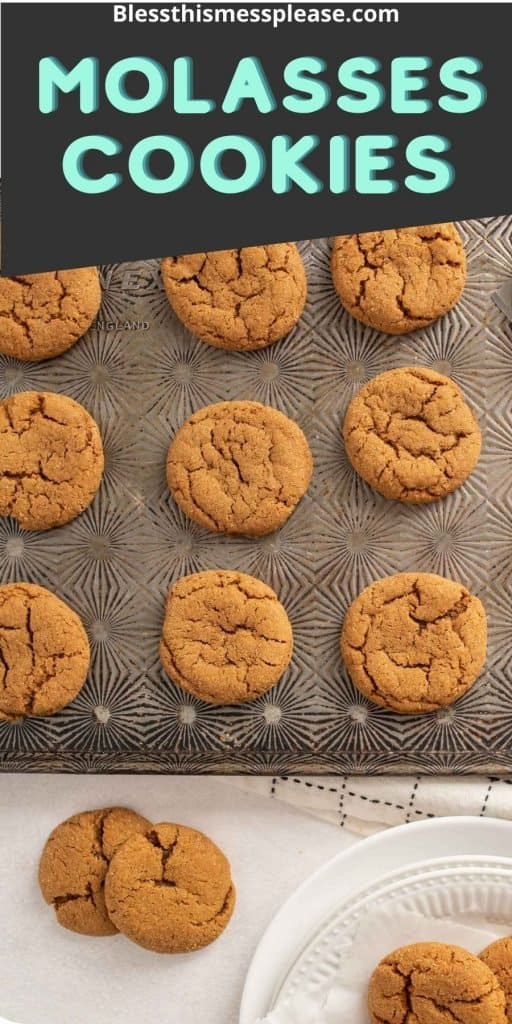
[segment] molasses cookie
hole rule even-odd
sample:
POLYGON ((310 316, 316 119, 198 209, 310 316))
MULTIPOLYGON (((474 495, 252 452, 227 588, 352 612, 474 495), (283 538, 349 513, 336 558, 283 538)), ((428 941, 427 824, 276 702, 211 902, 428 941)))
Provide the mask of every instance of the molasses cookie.
POLYGON ((163 823, 154 826, 143 835, 134 833, 112 856, 105 884, 105 898, 108 915, 119 931, 144 948, 161 953, 186 953, 204 947, 216 939, 226 927, 234 909, 235 895, 228 861, 220 849, 202 833, 182 825, 163 823))
POLYGON ((461 297, 466 277, 466 259, 462 241, 454 225, 447 223, 335 237, 332 252, 332 275, 334 285, 343 304, 352 316, 369 326, 390 334, 403 334, 426 326, 450 310, 461 297))
POLYGON ((0 586, 0 719, 14 719, 24 716, 50 715, 66 705, 75 698, 86 679, 90 660, 90 653, 87 635, 78 615, 65 603, 45 588, 29 583, 13 583, 0 586))
POLYGON ((37 361, 55 357, 67 350, 88 330, 100 307, 101 301, 101 289, 97 267, 84 268, 12 277, 0 277, 0 352, 23 361, 37 361))
POLYGON ((506 1024, 505 996, 495 976, 481 960, 461 947, 434 942, 423 942, 403 947, 391 953, 380 961, 370 980, 368 1001, 371 1024, 444 1024, 506 1024))
POLYGON ((292 628, 286 612, 273 590, 261 581, 243 573, 218 570, 201 572, 184 577, 172 586, 168 594, 160 648, 160 658, 166 673, 180 686, 202 700, 216 704, 231 704, 255 699, 276 683, 290 662, 293 645, 292 628))
POLYGON ((480 601, 460 584, 437 575, 426 573, 400 573, 377 581, 364 589, 348 608, 341 635, 341 652, 353 682, 367 698, 377 705, 402 714, 416 714, 433 711, 452 703, 464 694, 479 676, 485 661, 487 628, 485 611, 480 601))
POLYGON ((184 325, 202 340, 213 346, 233 350, 248 351, 265 347, 286 335, 297 323, 305 304, 307 285, 304 267, 296 245, 284 243, 165 258, 161 265, 162 278, 170 304, 184 325))
POLYGON ((477 422, 460 389, 452 380, 427 368, 411 367, 387 371, 368 382, 352 399, 345 417, 343 432, 347 453, 354 468, 366 482, 385 497, 408 503, 425 503, 434 501, 452 492, 464 482, 477 464, 481 447, 481 433, 477 422))
POLYGON ((62 525, 73 519, 89 506, 100 484, 104 466, 104 458, 101 437, 95 421, 81 405, 70 398, 60 394, 30 391, 17 393, 0 403, 0 515, 14 517, 24 529, 43 530, 62 525))
POLYGON ((47 903, 53 906, 59 924, 72 931, 91 936, 106 936, 115 934, 118 930, 109 919, 105 906, 104 883, 110 861, 116 849, 134 833, 145 833, 151 826, 147 820, 131 810, 117 807, 78 813, 54 828, 45 845, 39 867, 39 882, 42 895, 47 903))
POLYGON ((167 481, 174 498, 185 513, 202 526, 216 533, 261 536, 272 532, 283 525, 307 490, 311 478, 313 465, 308 442, 298 425, 276 409, 252 401, 229 401, 204 407, 190 417, 177 433, 169 449, 167 460, 167 481))
POLYGON ((487 965, 496 977, 505 994, 507 1021, 512 1024, 512 936, 507 936, 496 941, 487 946, 480 955, 481 960, 487 965))

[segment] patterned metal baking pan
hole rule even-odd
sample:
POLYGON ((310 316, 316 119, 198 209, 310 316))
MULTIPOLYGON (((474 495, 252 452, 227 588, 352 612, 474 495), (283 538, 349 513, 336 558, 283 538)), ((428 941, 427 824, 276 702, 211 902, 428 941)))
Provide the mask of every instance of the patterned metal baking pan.
POLYGON ((42 534, 22 532, 12 520, 0 519, 0 571, 2 582, 24 579, 43 584, 65 598, 83 617, 94 652, 89 680, 74 703, 53 717, 0 725, 0 768, 6 771, 246 772, 251 773, 499 772, 512 771, 512 666, 508 655, 512 629, 512 327, 490 299, 493 292, 512 272, 512 221, 511 217, 461 224, 470 266, 467 287, 456 310, 427 329, 400 338, 381 335, 343 313, 331 283, 328 240, 300 244, 309 278, 308 301, 299 325, 286 339, 258 353, 230 353, 208 347, 190 335, 170 312, 160 281, 157 261, 103 266, 104 303, 98 320, 84 339, 62 357, 41 364, 25 364, 0 356, 0 394, 31 388, 61 391, 82 402, 99 421, 106 447, 106 476, 92 507, 70 525, 42 534), (427 716, 399 717, 370 705, 352 687, 339 657, 338 636, 346 606, 364 585, 383 574, 412 569, 433 571, 460 579, 484 599, 491 623, 487 672, 457 705, 427 716), (282 530, 259 540, 216 537, 186 519, 167 492, 164 469, 169 438, 192 411, 208 403, 231 398, 255 399, 279 408, 298 421, 310 439, 316 470, 308 495, 282 530), (480 416, 485 435, 482 459, 467 485, 442 501, 425 507, 402 507, 377 495, 354 474, 345 457, 339 429, 348 401, 362 383, 385 369, 416 363, 431 366, 456 379, 480 416), (270 692, 252 703, 226 708, 204 705, 172 684, 159 668, 158 643, 167 588, 180 575, 211 567, 235 567, 267 580, 276 590, 292 619, 296 649, 290 670, 270 692))

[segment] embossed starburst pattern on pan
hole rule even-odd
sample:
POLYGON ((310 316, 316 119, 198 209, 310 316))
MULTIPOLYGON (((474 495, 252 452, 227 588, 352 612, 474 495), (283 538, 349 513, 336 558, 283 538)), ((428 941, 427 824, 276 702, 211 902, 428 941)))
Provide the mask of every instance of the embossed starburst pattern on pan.
POLYGON ((301 773, 512 771, 512 683, 509 652, 512 629, 512 327, 491 301, 492 292, 512 273, 512 217, 462 223, 460 227, 468 257, 468 283, 456 309, 424 330, 392 338, 364 326, 342 309, 331 281, 329 239, 299 243, 308 278, 308 299, 301 319, 290 335, 261 351, 240 353, 216 350, 193 337, 173 315, 163 289, 157 260, 101 267, 104 296, 98 319, 81 341, 58 359, 30 365, 0 356, 0 398, 24 389, 56 390, 76 398, 96 417, 103 434, 106 458, 105 479, 92 504, 78 519, 59 529, 38 534, 23 531, 10 519, 0 519, 0 581, 37 581, 62 596, 83 618, 91 644, 91 671, 80 696, 52 718, 0 724, 0 768, 4 770, 301 773), (414 568, 460 579, 481 597, 488 610, 490 633, 487 672, 456 705, 428 716, 396 716, 370 704, 352 685, 339 654, 339 634, 345 611, 360 589, 379 576, 414 568), (166 448, 186 417, 205 404, 231 399, 251 399, 277 407, 302 425, 311 446, 316 470, 307 495, 281 530, 259 539, 213 535, 188 519, 168 494, 165 477, 166 448), (362 384, 389 368, 421 363, 453 377, 477 412, 485 435, 481 462, 462 488, 430 506, 405 508, 374 493, 356 474, 346 457, 341 431, 347 404, 362 384), (157 650, 168 586, 182 575, 210 568, 239 569, 270 583, 287 609, 296 635, 293 662, 275 687, 253 703, 225 708, 204 704, 170 681, 161 668, 157 650))

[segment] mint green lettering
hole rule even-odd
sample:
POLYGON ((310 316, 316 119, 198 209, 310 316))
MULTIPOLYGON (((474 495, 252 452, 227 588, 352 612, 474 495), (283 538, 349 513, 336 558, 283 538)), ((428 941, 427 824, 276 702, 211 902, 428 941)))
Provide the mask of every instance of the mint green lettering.
POLYGON ((294 184, 308 194, 315 194, 322 191, 323 183, 311 170, 303 166, 302 162, 319 144, 319 137, 315 135, 305 135, 294 143, 290 136, 283 135, 273 137, 272 144, 272 189, 275 194, 282 194, 288 192, 294 184))
POLYGON ((79 103, 81 113, 89 114, 97 110, 99 105, 98 74, 98 60, 94 57, 86 57, 79 61, 71 70, 67 70, 61 62, 55 57, 43 57, 39 63, 39 111, 43 114, 54 113, 59 107, 59 92, 69 93, 76 89, 79 89, 79 103))
POLYGON ((177 57, 174 63, 174 109, 177 114, 205 114, 215 109, 215 103, 212 99, 194 97, 193 74, 193 59, 187 56, 177 57))
POLYGON ((223 113, 231 114, 239 110, 245 100, 252 100, 260 113, 265 114, 276 109, 277 104, 261 63, 257 57, 252 56, 242 58, 236 67, 222 104, 223 113))
POLYGON ((486 87, 480 82, 470 77, 482 71, 483 64, 478 58, 467 56, 459 56, 447 60, 441 67, 439 76, 441 84, 447 89, 452 90, 449 94, 441 96, 439 100, 439 106, 446 112, 456 114, 466 114, 477 110, 485 103, 487 96, 486 87))
POLYGON ((424 135, 411 140, 406 149, 406 159, 411 166, 424 174, 411 174, 405 177, 405 186, 412 192, 427 195, 437 193, 448 189, 453 183, 455 179, 455 172, 453 166, 447 161, 435 154, 446 153, 451 147, 451 143, 447 138, 436 135, 424 135))
POLYGON ((326 82, 317 80, 314 76, 320 74, 326 70, 326 63, 323 59, 315 57, 299 57, 289 62, 285 67, 283 76, 286 85, 297 92, 284 96, 282 103, 284 108, 294 113, 301 114, 309 114, 319 111, 327 106, 331 97, 331 89, 326 82))
POLYGON ((338 70, 338 79, 343 88, 356 95, 342 95, 337 100, 337 104, 340 109, 349 113, 362 114, 378 109, 385 100, 385 89, 382 84, 368 77, 381 70, 381 63, 377 58, 361 56, 350 58, 342 63, 338 70))
POLYGON ((99 152, 109 157, 118 154, 122 148, 120 143, 116 140, 106 136, 96 135, 89 135, 75 140, 66 148, 62 161, 62 168, 65 180, 75 190, 88 195, 96 195, 110 191, 118 186, 122 180, 122 176, 115 172, 108 172, 98 178, 92 178, 84 171, 84 159, 87 153, 93 151, 99 152))
POLYGON ((412 97, 412 94, 424 90, 428 85, 428 77, 417 73, 429 69, 433 63, 429 56, 405 56, 393 59, 391 63, 391 110, 397 114, 421 114, 429 111, 432 107, 432 102, 427 98, 412 97))
POLYGON ((355 187, 357 192, 361 194, 389 194, 397 190, 399 184, 393 179, 379 177, 378 172, 387 170, 393 166, 395 160, 392 156, 380 153, 379 151, 391 149, 398 144, 398 138, 393 135, 371 135, 357 137, 355 145, 355 187))
POLYGON ((166 95, 168 86, 166 74, 160 64, 150 58, 133 56, 125 58, 116 62, 109 70, 105 78, 105 93, 111 105, 121 112, 129 114, 137 114, 144 113, 153 109, 160 104, 166 95), (145 94, 141 97, 131 97, 126 90, 125 81, 127 75, 136 72, 146 77, 147 87, 145 94))
POLYGON ((236 135, 227 135, 213 140, 205 147, 201 156, 200 168, 203 179, 210 188, 220 193, 233 195, 248 191, 258 185, 262 178, 265 171, 266 163, 264 150, 256 141, 248 137, 236 135), (235 178, 228 178, 224 173, 222 167, 222 158, 228 152, 236 152, 243 158, 244 168, 241 174, 235 178))
POLYGON ((188 183, 192 174, 194 166, 193 154, 189 146, 182 140, 173 136, 165 135, 155 135, 140 140, 133 148, 130 154, 128 164, 130 176, 135 185, 143 191, 152 194, 165 194, 176 191, 188 183), (168 154, 172 161, 172 171, 164 178, 158 178, 151 172, 150 159, 154 152, 162 152, 168 154))
POLYGON ((349 160, 350 150, 350 139, 346 136, 333 136, 330 140, 330 181, 329 185, 331 193, 336 194, 341 194, 348 191, 350 182, 350 164, 349 160))

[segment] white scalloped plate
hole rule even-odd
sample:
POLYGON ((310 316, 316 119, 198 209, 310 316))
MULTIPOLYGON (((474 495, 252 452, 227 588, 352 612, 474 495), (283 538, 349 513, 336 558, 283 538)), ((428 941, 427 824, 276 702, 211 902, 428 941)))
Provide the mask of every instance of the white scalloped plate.
POLYGON ((425 821, 393 829, 358 844, 332 860, 302 885, 277 914, 260 942, 247 977, 241 1007, 240 1024, 253 1024, 273 1007, 277 1000, 302 992, 312 994, 332 977, 338 968, 341 954, 348 951, 357 925, 371 903, 376 913, 392 900, 394 907, 442 918, 472 913, 478 905, 480 918, 499 924, 512 921, 512 823, 491 819, 461 817, 425 821))

